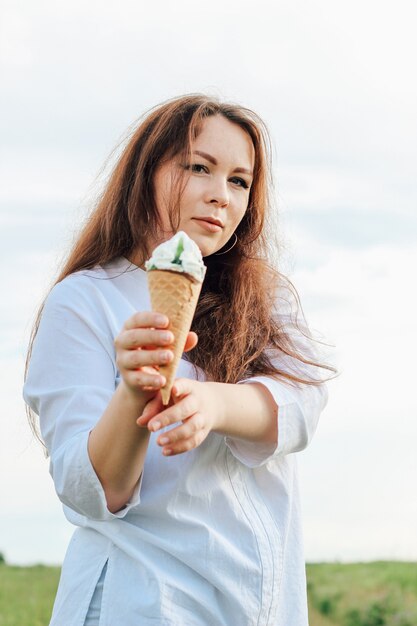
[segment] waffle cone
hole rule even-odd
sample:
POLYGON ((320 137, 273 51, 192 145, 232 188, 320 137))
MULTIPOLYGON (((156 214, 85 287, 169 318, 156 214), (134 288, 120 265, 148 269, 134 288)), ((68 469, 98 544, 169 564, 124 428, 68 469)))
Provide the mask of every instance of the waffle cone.
POLYGON ((161 390, 163 404, 168 405, 176 371, 182 354, 191 325, 202 284, 186 274, 173 271, 159 270, 152 270, 147 272, 148 284, 153 312, 165 314, 169 320, 168 329, 174 333, 174 343, 170 348, 174 354, 174 358, 169 364, 159 366, 159 371, 166 379, 166 384, 161 390))

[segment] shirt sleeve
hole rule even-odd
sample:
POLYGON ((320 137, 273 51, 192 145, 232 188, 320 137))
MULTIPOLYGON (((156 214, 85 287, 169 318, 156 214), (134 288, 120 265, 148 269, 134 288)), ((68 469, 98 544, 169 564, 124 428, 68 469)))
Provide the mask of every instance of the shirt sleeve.
MULTIPOLYGON (((277 377, 269 376, 255 376, 241 381, 237 384, 262 384, 271 395, 277 408, 278 436, 277 442, 268 444, 229 437, 225 437, 226 444, 237 459, 248 467, 258 467, 285 455, 303 450, 310 442, 316 430, 320 415, 327 403, 328 395, 326 386, 324 382, 317 385, 311 385, 292 382, 277 377)), ((291 310, 291 300, 285 300, 285 312, 280 315, 280 320, 290 337, 295 347, 306 357, 312 360, 319 358, 309 336, 304 318, 296 325, 291 310)), ((302 362, 287 355, 271 354, 271 359, 277 368, 295 374, 300 377, 309 377, 317 379, 319 375, 318 368, 302 362)))
POLYGON ((110 328, 105 326, 105 316, 99 306, 94 304, 94 298, 85 298, 85 287, 70 277, 54 287, 46 301, 33 349, 23 394, 26 402, 39 417, 41 433, 50 457, 50 470, 58 497, 67 506, 77 513, 98 520, 107 520, 117 517, 124 517, 131 507, 140 503, 140 482, 136 488, 133 496, 124 509, 114 514, 108 510, 104 491, 89 458, 87 446, 90 432, 108 405, 117 385, 117 371, 110 328))

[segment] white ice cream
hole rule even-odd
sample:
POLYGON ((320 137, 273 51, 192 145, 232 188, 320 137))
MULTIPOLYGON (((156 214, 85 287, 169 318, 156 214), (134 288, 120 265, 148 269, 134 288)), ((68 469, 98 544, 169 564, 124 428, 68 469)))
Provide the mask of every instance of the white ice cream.
POLYGON ((206 270, 200 249, 192 239, 183 231, 179 231, 170 239, 155 248, 150 259, 146 261, 145 266, 147 271, 160 270, 174 271, 189 274, 198 282, 202 282, 204 278, 206 270))

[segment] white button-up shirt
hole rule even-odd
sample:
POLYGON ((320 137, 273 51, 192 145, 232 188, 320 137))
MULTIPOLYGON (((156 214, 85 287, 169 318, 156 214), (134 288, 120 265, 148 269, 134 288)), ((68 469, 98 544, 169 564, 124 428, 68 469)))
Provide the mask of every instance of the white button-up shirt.
MULTIPOLYGON (((199 447, 177 456, 164 457, 155 441, 157 434, 152 434, 141 479, 127 507, 114 514, 108 510, 104 493, 87 453, 88 435, 106 408, 120 379, 115 360, 114 340, 126 320, 137 310, 151 310, 145 272, 122 258, 105 267, 73 274, 54 287, 46 301, 31 360, 23 397, 40 417, 41 432, 50 455, 50 471, 67 519, 77 526, 64 561, 51 626, 82 626, 95 586, 107 562, 99 626, 304 626, 308 624, 305 575, 296 460, 294 453, 304 448, 311 439, 326 398, 325 386, 295 386, 271 377, 256 376, 241 383, 261 382, 270 391, 278 407, 278 445, 252 443, 211 433, 199 447)), ((182 359, 177 376, 197 378, 192 364, 182 359)), ((288 357, 281 359, 281 367, 296 367, 288 357)), ((304 342, 301 334, 295 341, 304 342)))

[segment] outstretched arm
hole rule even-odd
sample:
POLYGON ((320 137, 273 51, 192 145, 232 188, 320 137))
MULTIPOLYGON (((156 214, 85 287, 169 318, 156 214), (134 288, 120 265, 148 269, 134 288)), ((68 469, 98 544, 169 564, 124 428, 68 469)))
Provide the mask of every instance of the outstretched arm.
POLYGON ((162 446, 164 455, 172 455, 184 452, 196 447, 202 443, 211 430, 230 437, 235 437, 254 442, 276 443, 278 438, 277 415, 277 406, 270 392, 261 384, 254 383, 249 385, 202 382, 184 378, 176 380, 173 389, 174 404, 165 410, 158 396, 147 405, 144 413, 136 422, 141 426, 147 425, 150 431, 155 432, 165 427, 180 422, 184 423, 159 436, 158 443, 162 446))
MULTIPOLYGON (((105 411, 91 432, 88 444, 88 451, 92 464, 105 492, 108 509, 113 512, 120 510, 130 499, 142 473, 148 445, 150 432, 145 429, 137 429, 136 419, 141 415, 146 404, 166 381, 152 366, 164 363, 164 353, 168 353, 168 359, 172 359, 172 352, 162 349, 172 342, 172 332, 162 330, 168 323, 167 318, 162 318, 158 324, 158 316, 154 313, 140 312, 128 319, 115 342, 118 366, 122 379, 105 411)), ((195 333, 189 333, 185 347, 186 351, 195 346, 197 339, 195 333)))

